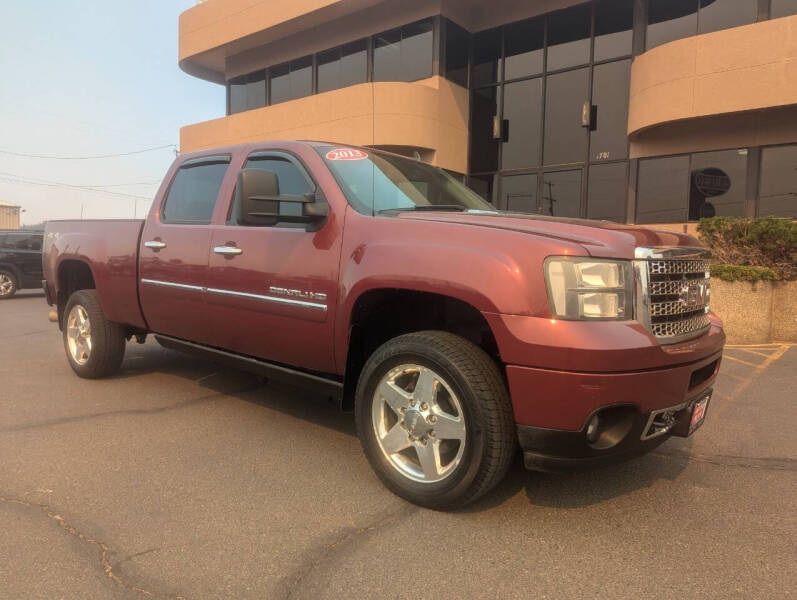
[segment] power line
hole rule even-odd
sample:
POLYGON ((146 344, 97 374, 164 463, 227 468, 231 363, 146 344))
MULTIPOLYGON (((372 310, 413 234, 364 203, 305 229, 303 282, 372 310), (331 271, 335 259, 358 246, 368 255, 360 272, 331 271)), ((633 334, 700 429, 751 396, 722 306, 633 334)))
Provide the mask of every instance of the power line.
POLYGON ((48 187, 65 188, 97 193, 139 200, 152 200, 152 197, 148 197, 112 191, 104 190, 92 187, 74 185, 56 182, 41 180, 36 180, 25 178, 21 178, 13 174, 5 173, 0 172, 0 175, 10 175, 13 177, 0 177, 0 181, 3 181, 14 184, 35 185, 48 187))
POLYGON ((59 160, 85 160, 100 159, 118 157, 140 154, 153 151, 171 148, 177 152, 177 147, 174 143, 165 145, 137 150, 123 153, 99 155, 85 156, 66 156, 42 155, 22 153, 4 150, 0 150, 0 154, 29 158, 59 160))

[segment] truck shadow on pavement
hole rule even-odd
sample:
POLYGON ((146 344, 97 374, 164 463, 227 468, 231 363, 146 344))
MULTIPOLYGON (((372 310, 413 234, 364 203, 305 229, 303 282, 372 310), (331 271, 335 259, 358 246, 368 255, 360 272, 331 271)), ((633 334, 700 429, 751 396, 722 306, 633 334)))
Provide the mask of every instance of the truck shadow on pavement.
MULTIPOLYGON (((278 382, 266 382, 255 375, 221 366, 151 344, 144 346, 128 346, 128 353, 121 372, 116 377, 121 379, 134 378, 156 373, 184 378, 218 394, 238 399, 254 405, 279 412, 290 417, 340 432, 356 438, 356 429, 352 412, 342 412, 334 399, 278 382)), ((566 509, 581 508, 602 503, 654 485, 661 480, 676 480, 689 462, 656 452, 619 464, 590 471, 562 474, 537 473, 525 470, 519 450, 506 477, 497 487, 480 500, 459 512, 474 513, 492 510, 524 492, 530 506, 566 509)), ((691 443, 689 439, 682 449, 687 450, 691 443)))

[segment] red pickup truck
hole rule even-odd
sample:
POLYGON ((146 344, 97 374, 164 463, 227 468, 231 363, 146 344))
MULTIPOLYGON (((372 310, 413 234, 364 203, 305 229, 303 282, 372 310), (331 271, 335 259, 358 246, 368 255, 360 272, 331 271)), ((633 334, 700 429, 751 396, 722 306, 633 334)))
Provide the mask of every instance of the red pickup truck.
POLYGON ((126 341, 153 335, 160 344, 338 397, 344 408, 353 409, 362 446, 377 475, 391 490, 414 503, 437 508, 459 507, 483 495, 503 478, 519 444, 528 469, 554 471, 599 465, 648 451, 673 435, 688 436, 704 421, 725 338, 720 321, 709 311, 709 257, 693 237, 620 224, 500 212, 441 169, 384 151, 293 140, 221 148, 179 156, 166 175, 146 220, 48 222, 44 246, 45 291, 49 305, 55 305, 69 364, 81 378, 110 376, 121 367, 126 341))

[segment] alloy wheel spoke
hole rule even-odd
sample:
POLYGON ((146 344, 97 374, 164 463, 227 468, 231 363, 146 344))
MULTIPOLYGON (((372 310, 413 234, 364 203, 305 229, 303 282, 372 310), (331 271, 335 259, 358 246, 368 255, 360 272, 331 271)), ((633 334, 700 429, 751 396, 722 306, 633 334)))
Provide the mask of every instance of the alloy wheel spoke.
POLYGON ((425 476, 429 479, 436 479, 440 474, 441 469, 440 460, 439 443, 435 442, 431 442, 424 445, 416 445, 415 447, 421 467, 425 476))
POLYGON ((407 431, 402 428, 397 422, 381 439, 381 444, 387 454, 393 454, 397 453, 410 446, 410 444, 407 431))
POLYGON ((411 397, 408 393, 401 389, 394 383, 390 381, 384 381, 377 389, 377 396, 382 398, 398 415, 400 410, 400 409, 407 406, 411 397))
POLYGON ((466 430, 464 420, 460 417, 454 417, 448 414, 437 414, 437 420, 434 425, 435 434, 439 439, 464 440, 466 435, 466 430))
POLYGON ((437 377, 433 372, 425 368, 421 368, 413 393, 414 399, 420 402, 426 402, 430 404, 435 403, 436 395, 437 377))

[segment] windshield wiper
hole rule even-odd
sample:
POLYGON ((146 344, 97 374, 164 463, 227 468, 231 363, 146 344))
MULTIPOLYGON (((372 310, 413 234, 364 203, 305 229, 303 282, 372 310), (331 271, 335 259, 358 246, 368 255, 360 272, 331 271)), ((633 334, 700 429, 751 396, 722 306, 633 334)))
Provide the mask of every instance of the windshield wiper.
POLYGON ((455 205, 417 205, 413 207, 400 207, 385 209, 378 211, 379 214, 386 212, 401 212, 418 211, 420 212, 427 211, 431 212, 436 211, 446 211, 467 212, 469 208, 459 205, 455 205))

